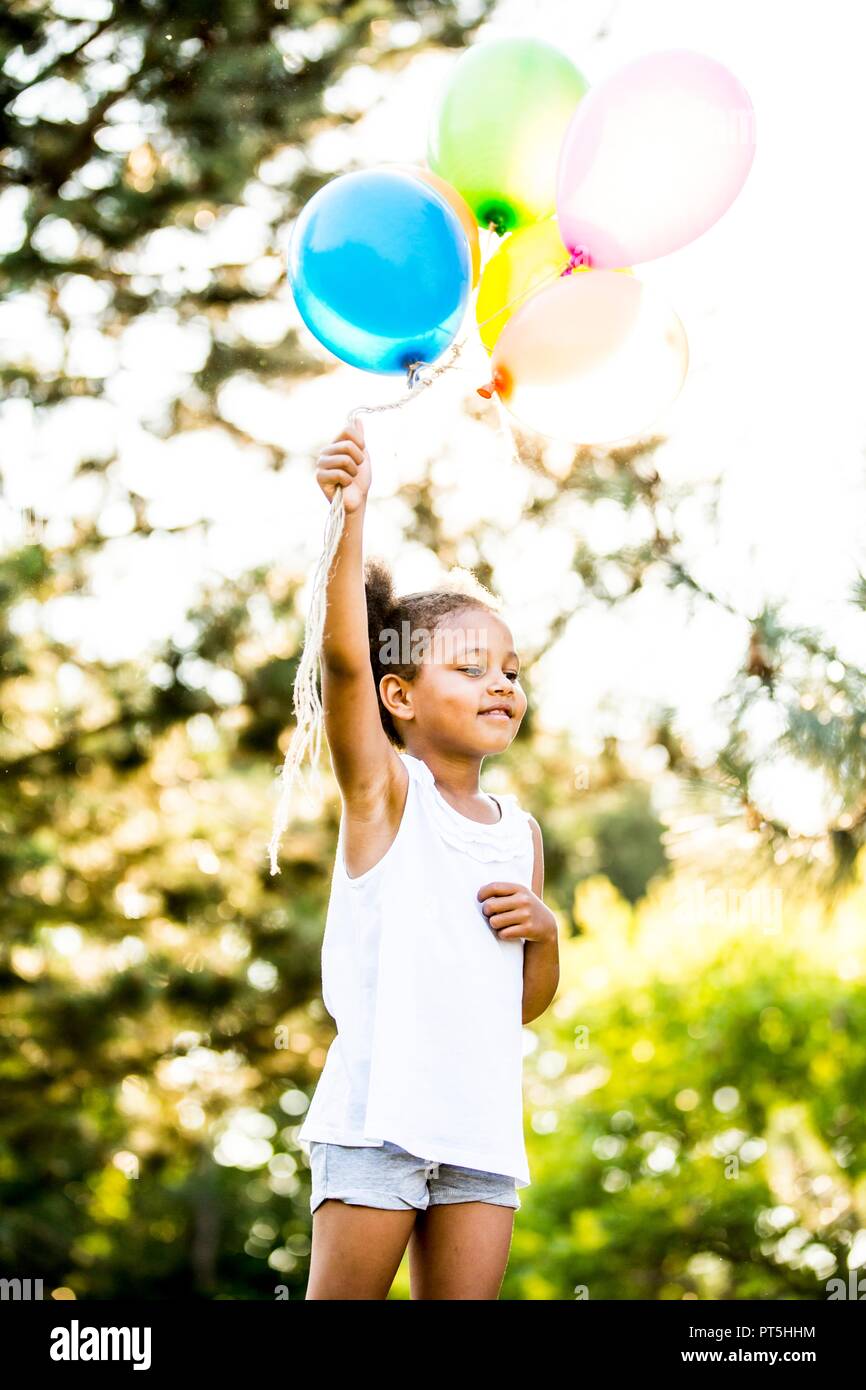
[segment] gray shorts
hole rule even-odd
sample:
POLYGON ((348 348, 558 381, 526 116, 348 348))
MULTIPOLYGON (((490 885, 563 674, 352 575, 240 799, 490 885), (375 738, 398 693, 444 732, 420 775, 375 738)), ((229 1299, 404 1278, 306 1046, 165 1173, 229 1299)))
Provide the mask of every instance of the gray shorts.
POLYGON ((519 1209, 521 1205, 514 1178, 490 1172, 429 1161, 411 1154, 388 1140, 381 1146, 358 1147, 344 1146, 329 1142, 310 1141, 312 1185, 310 1204, 311 1214, 327 1197, 351 1204, 387 1209, 426 1209, 429 1205, 479 1201, 519 1209))

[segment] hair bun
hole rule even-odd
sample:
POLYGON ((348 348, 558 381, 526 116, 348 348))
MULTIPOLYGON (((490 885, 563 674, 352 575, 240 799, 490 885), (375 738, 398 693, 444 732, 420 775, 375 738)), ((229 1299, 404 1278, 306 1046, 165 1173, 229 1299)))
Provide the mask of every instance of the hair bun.
POLYGON ((379 642, 381 630, 387 626, 386 619, 395 606, 396 596, 392 573, 389 565, 384 559, 372 558, 366 561, 364 570, 365 588, 368 622, 368 634, 370 643, 379 642))

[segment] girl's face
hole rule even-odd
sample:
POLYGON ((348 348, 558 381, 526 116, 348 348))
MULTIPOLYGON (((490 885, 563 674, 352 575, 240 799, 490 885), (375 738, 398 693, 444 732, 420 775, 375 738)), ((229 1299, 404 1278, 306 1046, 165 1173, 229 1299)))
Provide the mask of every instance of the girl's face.
POLYGON ((393 694, 400 697, 393 714, 414 723, 417 731, 436 745, 480 756, 503 751, 515 737, 527 707, 527 698, 519 682, 520 665, 511 631, 498 616, 476 607, 442 618, 429 640, 429 644, 415 681, 402 684, 399 693, 394 683, 393 694))

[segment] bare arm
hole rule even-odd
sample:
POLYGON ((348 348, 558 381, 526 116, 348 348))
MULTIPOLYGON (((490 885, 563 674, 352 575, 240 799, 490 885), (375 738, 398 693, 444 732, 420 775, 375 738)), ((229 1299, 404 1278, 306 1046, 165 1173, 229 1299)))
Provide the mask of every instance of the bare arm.
MULTIPOLYGON (((524 941, 523 994, 522 1021, 525 1025, 544 1013, 554 999, 559 983, 559 967, 558 934, 555 918, 550 914, 553 923, 552 928, 542 939, 524 941)), ((532 888, 533 893, 539 901, 543 901, 544 868, 543 843, 540 827, 534 818, 530 818, 535 849, 532 888)))
POLYGON ((382 726, 370 657, 363 566, 363 529, 372 469, 360 426, 346 429, 318 457, 317 480, 330 501, 337 486, 342 486, 345 520, 336 555, 327 580, 322 656, 322 688, 325 729, 335 774, 349 813, 369 822, 373 810, 386 811, 386 819, 392 819, 403 801, 408 774, 382 726))

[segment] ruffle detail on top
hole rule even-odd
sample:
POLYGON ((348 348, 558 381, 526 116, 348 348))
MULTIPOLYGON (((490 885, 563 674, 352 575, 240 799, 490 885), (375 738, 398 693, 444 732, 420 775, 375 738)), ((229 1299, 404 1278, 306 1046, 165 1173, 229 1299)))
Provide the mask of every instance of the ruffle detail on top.
POLYGON ((433 773, 424 761, 406 753, 400 752, 410 774, 419 784, 439 833, 448 844, 485 863, 510 860, 532 849, 533 843, 528 819, 513 793, 496 793, 494 798, 502 808, 501 820, 491 824, 479 823, 464 816, 453 808, 442 796, 435 784, 433 773))

